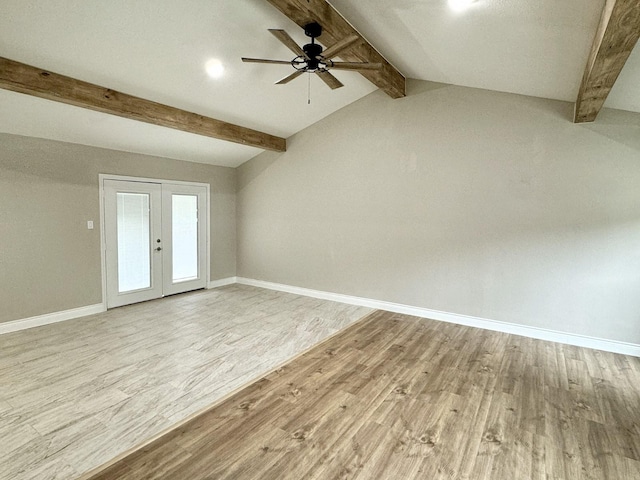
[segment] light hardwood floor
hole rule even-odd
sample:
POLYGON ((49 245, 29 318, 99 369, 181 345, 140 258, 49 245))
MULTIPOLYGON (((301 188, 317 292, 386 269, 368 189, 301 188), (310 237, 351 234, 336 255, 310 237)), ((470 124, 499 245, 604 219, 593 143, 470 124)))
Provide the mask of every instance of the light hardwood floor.
POLYGON ((282 363, 367 314, 369 309, 244 286, 231 286, 214 290, 196 292, 111 310, 103 314, 0 336, 0 480, 22 480, 73 479, 209 405, 235 389, 263 375, 282 363))
POLYGON ((574 480, 579 479, 640 480, 640 359, 389 313, 373 312, 370 316, 145 447, 94 476, 90 480, 190 479, 372 479, 574 480))

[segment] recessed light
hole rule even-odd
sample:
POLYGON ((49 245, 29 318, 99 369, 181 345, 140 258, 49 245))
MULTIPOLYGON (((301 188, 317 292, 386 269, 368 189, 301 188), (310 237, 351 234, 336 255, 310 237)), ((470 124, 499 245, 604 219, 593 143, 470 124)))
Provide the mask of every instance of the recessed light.
POLYGON ((476 0, 448 0, 449 7, 453 10, 457 12, 460 12, 465 10, 469 8, 474 4, 476 0))
POLYGON ((213 78, 220 78, 224 71, 224 67, 221 61, 217 59, 212 59, 207 61, 205 65, 206 70, 208 75, 213 78))

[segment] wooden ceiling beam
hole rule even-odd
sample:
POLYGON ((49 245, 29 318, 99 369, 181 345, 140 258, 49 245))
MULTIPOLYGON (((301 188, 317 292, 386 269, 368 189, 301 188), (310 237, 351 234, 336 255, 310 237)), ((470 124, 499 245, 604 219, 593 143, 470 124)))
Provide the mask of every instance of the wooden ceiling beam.
POLYGON ((0 88, 101 112, 152 124, 249 146, 276 151, 286 151, 286 139, 180 109, 133 96, 100 86, 0 57, 0 88))
POLYGON ((575 106, 574 123, 591 122, 595 120, 613 86, 640 36, 640 0, 606 0, 597 32, 592 47, 585 70, 575 106))
POLYGON ((325 0, 266 0, 273 6, 301 27, 312 22, 317 22, 323 27, 322 35, 317 39, 326 47, 330 47, 338 42, 352 35, 357 35, 360 40, 351 47, 338 55, 344 60, 350 62, 358 62, 381 63, 383 68, 377 71, 359 71, 362 75, 393 98, 400 98, 406 96, 405 83, 405 77, 382 56, 376 49, 363 38, 357 30, 336 11, 334 7, 325 0))

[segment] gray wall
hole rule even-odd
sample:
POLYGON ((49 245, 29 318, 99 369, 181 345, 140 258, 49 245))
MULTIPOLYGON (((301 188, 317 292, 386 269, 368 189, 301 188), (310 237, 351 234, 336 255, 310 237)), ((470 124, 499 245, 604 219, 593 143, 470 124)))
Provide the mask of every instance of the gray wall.
POLYGON ((211 192, 211 280, 235 276, 236 245, 235 204, 236 169, 213 166, 12 135, 0 134, 0 323, 102 302, 100 262, 99 193, 98 174, 102 173, 209 183, 211 192), (94 220, 95 230, 87 230, 86 220, 94 220))
POLYGON ((454 86, 411 81, 406 99, 393 100, 376 91, 289 139, 287 153, 264 153, 238 168, 238 275, 245 277, 616 340, 640 343, 640 115, 606 109, 594 124, 575 125, 570 122, 572 104, 454 86))

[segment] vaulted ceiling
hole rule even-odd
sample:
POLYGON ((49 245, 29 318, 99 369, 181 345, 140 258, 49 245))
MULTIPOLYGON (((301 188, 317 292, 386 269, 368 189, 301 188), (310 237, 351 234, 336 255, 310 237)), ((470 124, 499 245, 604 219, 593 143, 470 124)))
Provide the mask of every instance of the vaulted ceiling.
MULTIPOLYGON (((317 76, 303 76, 286 85, 273 84, 292 71, 289 65, 242 64, 241 56, 289 60, 294 55, 266 29, 283 28, 301 45, 307 41, 301 28, 265 0, 112 0, 105 2, 81 0, 3 0, 0 21, 0 56, 156 102, 286 138, 377 89, 357 72, 333 71, 345 87, 331 91, 317 76), (223 76, 215 80, 206 75, 205 63, 215 57, 226 67, 223 76)), ((449 7, 448 0, 331 0, 331 4, 396 68, 407 77, 575 102, 605 0, 478 0, 466 11, 456 12, 449 7)), ((140 122, 6 90, 0 89, 0 132, 32 136, 226 166, 236 166, 260 153, 261 149, 140 122)), ((634 48, 604 106, 640 112, 640 47, 634 48)))

